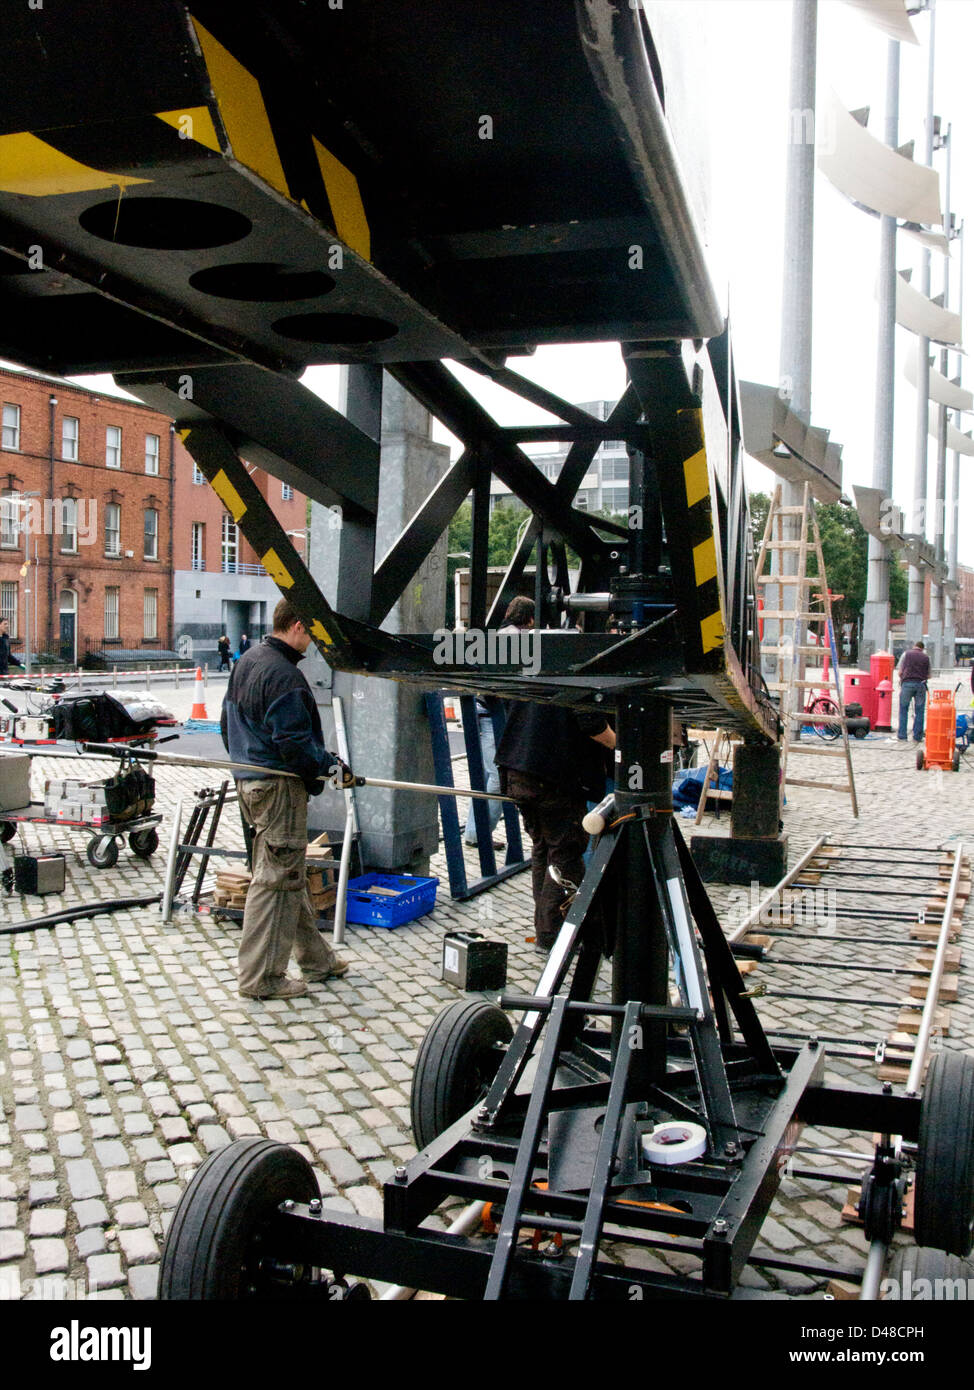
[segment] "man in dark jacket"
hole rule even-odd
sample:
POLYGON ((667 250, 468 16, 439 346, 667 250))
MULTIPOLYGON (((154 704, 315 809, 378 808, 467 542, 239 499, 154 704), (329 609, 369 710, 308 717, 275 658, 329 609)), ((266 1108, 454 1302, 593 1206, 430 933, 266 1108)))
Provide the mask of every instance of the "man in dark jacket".
POLYGON ((274 610, 272 634, 242 656, 232 671, 221 717, 222 738, 233 760, 268 768, 266 774, 251 771, 237 776, 237 791, 243 815, 256 831, 252 851, 252 876, 246 899, 239 953, 239 992, 244 998, 286 998, 307 993, 306 981, 319 982, 344 975, 348 969, 318 930, 306 884, 307 812, 308 795, 322 791, 325 777, 344 787, 351 784, 351 771, 324 746, 320 720, 311 689, 297 667, 312 639, 289 601, 282 599, 274 610), (292 948, 305 980, 290 979, 285 975, 292 948))
POLYGON ((588 800, 600 801, 605 793, 606 773, 605 750, 615 747, 615 733, 602 715, 578 714, 564 707, 511 701, 505 730, 494 760, 501 773, 501 791, 515 800, 532 841, 532 887, 534 896, 536 949, 546 953, 552 948, 561 926, 565 892, 548 872, 553 865, 565 879, 579 885, 584 874, 583 854, 589 839, 581 824, 588 800))
POLYGON ((7 675, 11 664, 20 667, 22 663, 11 653, 9 633, 9 622, 3 619, 0 623, 0 675, 7 675))
POLYGON ((927 682, 930 672, 930 662, 922 641, 918 641, 913 648, 904 652, 898 670, 900 681, 899 721, 898 736, 900 741, 906 741, 910 701, 914 701, 913 740, 919 743, 923 738, 927 682))

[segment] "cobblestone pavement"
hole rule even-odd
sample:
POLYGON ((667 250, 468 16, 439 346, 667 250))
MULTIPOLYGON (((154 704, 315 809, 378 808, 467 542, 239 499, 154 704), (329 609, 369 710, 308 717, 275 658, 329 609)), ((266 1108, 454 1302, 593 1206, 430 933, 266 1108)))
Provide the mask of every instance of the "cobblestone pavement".
MULTIPOLYGON (((163 926, 156 908, 107 914, 42 931, 0 937, 0 1297, 60 1296, 145 1299, 155 1295, 162 1234, 183 1187, 206 1155, 239 1136, 260 1134, 294 1145, 312 1162, 327 1203, 378 1216, 381 1184, 414 1150, 408 1124, 409 1083, 416 1049, 433 1015, 459 993, 438 979, 443 932, 457 926, 485 928, 508 943, 510 987, 530 989, 538 974, 530 933, 530 885, 522 874, 465 904, 450 902, 442 858, 439 902, 430 916, 396 930, 350 927, 344 953, 353 964, 349 975, 291 1001, 244 1002, 235 994, 236 928, 205 915, 182 914, 163 926)), ((974 776, 916 772, 912 746, 872 739, 853 748, 862 815, 854 821, 847 796, 789 788, 786 818, 792 861, 823 832, 850 843, 934 846, 974 835, 974 776)), ((787 1178, 759 1239, 764 1249, 790 1256, 806 1254, 850 1268, 862 1262, 863 1236, 839 1219, 844 1188, 787 1178)), ((95 871, 84 860, 84 839, 54 827, 38 826, 25 832, 30 851, 67 849, 68 877, 64 896, 0 900, 0 922, 8 924, 66 906, 160 891, 163 851, 147 864, 124 850, 115 869, 95 871)), ((882 1038, 890 1027, 890 1010, 765 998, 761 1012, 774 1027, 882 1038)), ((824 971, 763 967, 751 978, 795 992, 900 998, 905 990, 824 971)), ((743 1280, 747 1290, 820 1298, 824 1280, 751 1268, 743 1280)), ((176 798, 189 796, 213 774, 158 767, 156 801, 168 818, 176 798)), ((965 966, 947 1047, 974 1046, 974 1018, 965 966)), ((716 886, 712 896, 728 928, 746 911, 740 891, 716 886)), ((805 1142, 867 1149, 867 1136, 806 1131, 805 1142)), ((886 946, 841 947, 858 963, 887 963, 886 946)), ((691 1257, 665 1252, 635 1259, 682 1270, 694 1267, 691 1257)), ((836 1060, 830 1070, 839 1077, 875 1078, 875 1067, 836 1060)), ((35 795, 44 776, 64 775, 64 763, 35 759, 35 795)), ((237 847, 240 835, 227 815, 220 843, 237 847)), ((868 932, 901 939, 906 929, 893 923, 868 932)), ((793 943, 779 955, 811 957, 793 943)))

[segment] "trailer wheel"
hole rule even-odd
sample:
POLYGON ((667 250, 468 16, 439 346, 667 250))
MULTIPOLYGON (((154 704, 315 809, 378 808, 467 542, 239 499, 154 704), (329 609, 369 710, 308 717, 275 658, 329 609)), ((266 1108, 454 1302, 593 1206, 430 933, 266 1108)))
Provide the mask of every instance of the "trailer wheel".
POLYGON ((417 1057, 411 1087, 411 1123, 416 1146, 422 1150, 478 1102, 488 1090, 502 1059, 500 1047, 511 1043, 513 1031, 509 1018, 500 1008, 482 1001, 459 1000, 442 1011, 428 1029, 417 1057))
POLYGON ((922 747, 917 750, 916 759, 916 767, 918 771, 923 771, 925 767, 925 757, 924 748, 922 747))
POLYGON ((144 859, 150 858, 158 848, 159 842, 158 834, 154 826, 140 831, 130 833, 128 837, 129 846, 133 854, 138 857, 144 859))
POLYGON ((104 836, 91 839, 86 848, 86 855, 90 864, 97 868, 111 868, 116 864, 119 856, 118 844, 113 836, 104 836))
POLYGON ((7 843, 14 838, 16 831, 16 822, 5 821, 0 823, 0 843, 7 843))
POLYGON ((952 764, 952 771, 956 773, 960 770, 960 765, 961 755, 959 750, 954 753, 952 764))
POLYGON ((974 1263, 936 1249, 920 1246, 908 1246, 897 1250, 886 1274, 886 1279, 895 1283, 895 1295, 892 1289, 890 1295, 905 1301, 927 1301, 935 1297, 937 1281, 952 1281, 948 1287, 941 1282, 941 1290, 950 1289, 949 1297, 958 1286, 953 1282, 962 1278, 964 1289, 970 1288, 969 1282, 974 1276, 974 1263))
POLYGON ((177 1205, 167 1236, 161 1262, 158 1297, 162 1300, 234 1300, 263 1297, 284 1291, 284 1283, 306 1283, 310 1267, 287 1263, 287 1252, 268 1248, 265 1240, 272 1220, 284 1200, 306 1203, 319 1199, 318 1185, 309 1162, 292 1147, 263 1138, 249 1137, 234 1142, 211 1155, 196 1172, 177 1205))
POLYGON ((930 1063, 921 1103, 914 1211, 914 1235, 918 1244, 966 1258, 974 1242, 974 1055, 941 1051, 930 1063))

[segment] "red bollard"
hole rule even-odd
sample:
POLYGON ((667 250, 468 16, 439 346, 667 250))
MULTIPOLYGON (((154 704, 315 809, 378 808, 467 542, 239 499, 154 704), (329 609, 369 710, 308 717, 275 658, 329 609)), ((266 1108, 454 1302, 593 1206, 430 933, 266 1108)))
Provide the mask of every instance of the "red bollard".
POLYGON ((891 732, 893 686, 890 679, 882 679, 876 689, 876 721, 874 726, 875 730, 883 732, 891 732))

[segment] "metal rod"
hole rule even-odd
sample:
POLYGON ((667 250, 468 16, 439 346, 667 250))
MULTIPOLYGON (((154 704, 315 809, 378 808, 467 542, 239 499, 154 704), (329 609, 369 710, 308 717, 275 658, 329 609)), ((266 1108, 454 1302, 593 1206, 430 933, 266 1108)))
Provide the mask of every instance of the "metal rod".
MULTIPOLYGON (((297 774, 282 770, 254 764, 163 753, 150 749, 139 748, 133 751, 136 757, 166 765, 187 766, 233 772, 253 772, 265 777, 269 775, 299 778, 297 774)), ((469 789, 355 776, 355 785, 432 794, 510 802, 512 798, 493 793, 483 792, 469 789)), ((124 754, 110 745, 88 743, 83 745, 84 750, 93 750, 92 756, 102 755, 117 758, 124 754)), ((53 756, 80 756, 76 754, 54 754, 53 756)))
POLYGON ((177 857, 179 849, 183 810, 183 799, 179 798, 176 803, 166 864, 164 893, 162 901, 161 912, 163 923, 168 923, 171 918, 175 881, 177 857))
POLYGON ((882 973, 894 975, 926 976, 931 972, 921 967, 890 967, 819 960, 788 959, 777 956, 773 958, 766 957, 762 963, 767 968, 795 967, 800 968, 829 969, 873 973, 882 973))
POLYGON ((0 935, 11 935, 51 928, 62 923, 88 918, 117 911, 129 910, 161 902, 162 893, 157 893, 152 895, 116 899, 102 902, 89 906, 78 906, 61 910, 55 913, 0 927, 0 935))
POLYGON ((880 1282, 886 1258, 887 1250, 886 1242, 876 1239, 870 1244, 859 1297, 863 1301, 874 1301, 878 1298, 880 1282))
MULTIPOLYGON (((345 806, 346 814, 340 859, 332 938, 335 945, 344 943, 347 905, 346 899, 352 844, 357 825, 357 818, 353 790, 349 787, 345 791, 345 806)), ((339 744, 339 755, 348 763, 349 750, 341 697, 334 696, 332 702, 336 739, 339 744)))
POLYGON ((935 954, 915 1046, 915 1051, 906 1086, 906 1094, 917 1094, 922 1080, 924 1063, 932 1030, 935 1013, 938 1006, 938 994, 943 973, 953 908, 963 859, 963 844, 959 844, 955 853, 955 861, 935 954))
POLYGON ((758 921, 761 915, 775 898, 781 894, 803 870, 808 862, 828 840, 828 836, 823 834, 801 858, 792 870, 781 879, 770 891, 757 907, 740 922, 728 935, 728 941, 732 943, 738 940, 747 933, 752 923, 758 921))

